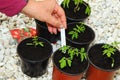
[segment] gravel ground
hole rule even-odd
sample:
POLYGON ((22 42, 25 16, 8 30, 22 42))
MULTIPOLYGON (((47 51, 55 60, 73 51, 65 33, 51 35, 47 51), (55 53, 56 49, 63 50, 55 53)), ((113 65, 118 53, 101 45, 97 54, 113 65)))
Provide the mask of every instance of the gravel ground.
MULTIPOLYGON (((36 26, 35 22, 33 18, 30 18, 22 14, 19 14, 12 17, 8 17, 1 13, 0 14, 0 80, 52 80, 52 61, 50 61, 50 63, 48 67, 48 72, 44 75, 38 78, 32 78, 22 73, 20 65, 20 60, 18 54, 17 56, 16 48, 17 44, 15 40, 14 40, 10 34, 9 30, 17 28, 31 27, 35 28, 36 26)), ((85 23, 88 25, 95 31, 96 37, 93 43, 100 43, 104 42, 106 43, 110 43, 114 41, 120 41, 120 0, 84 0, 86 1, 90 4, 92 11, 90 17, 85 20, 85 23)), ((120 80, 120 70, 117 70, 115 76, 114 80, 120 80)), ((55 51, 58 47, 59 49, 59 45, 53 45, 52 43, 54 50, 55 51)), ((58 2, 60 3, 61 1, 59 0, 58 2)), ((58 44, 60 43, 58 40, 58 44)), ((84 78, 83 80, 85 80, 84 78)))

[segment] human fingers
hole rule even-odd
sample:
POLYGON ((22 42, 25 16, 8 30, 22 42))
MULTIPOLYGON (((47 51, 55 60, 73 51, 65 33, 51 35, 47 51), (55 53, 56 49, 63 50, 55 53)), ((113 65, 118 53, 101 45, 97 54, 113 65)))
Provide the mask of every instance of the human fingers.
POLYGON ((53 34, 52 29, 52 27, 48 26, 48 31, 52 34, 53 34))
POLYGON ((57 28, 61 28, 62 27, 62 23, 53 15, 48 13, 46 16, 46 18, 45 22, 57 28))
POLYGON ((52 26, 53 25, 47 24, 49 32, 52 34, 55 33, 53 34, 57 34, 57 28, 52 26))
POLYGON ((58 5, 56 5, 54 10, 54 14, 56 14, 58 19, 60 19, 61 23, 63 24, 64 28, 67 28, 66 17, 63 9, 58 5))

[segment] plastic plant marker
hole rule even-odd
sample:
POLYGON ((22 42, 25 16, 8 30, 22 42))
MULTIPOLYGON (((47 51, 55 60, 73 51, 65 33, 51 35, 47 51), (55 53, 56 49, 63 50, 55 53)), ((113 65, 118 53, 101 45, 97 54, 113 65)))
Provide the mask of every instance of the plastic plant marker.
POLYGON ((60 31, 61 39, 61 46, 63 46, 61 47, 66 46, 66 42, 65 29, 63 28, 59 29, 62 31, 60 31))

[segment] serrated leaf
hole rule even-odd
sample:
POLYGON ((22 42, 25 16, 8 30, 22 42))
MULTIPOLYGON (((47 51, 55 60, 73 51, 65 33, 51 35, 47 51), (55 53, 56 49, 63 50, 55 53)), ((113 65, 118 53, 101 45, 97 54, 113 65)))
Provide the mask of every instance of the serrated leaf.
POLYGON ((66 60, 64 56, 59 62, 60 64, 60 68, 62 68, 66 67, 66 60))
POLYGON ((107 55, 107 57, 111 57, 111 53, 108 52, 107 55))
POLYGON ((80 58, 82 63, 84 59, 87 59, 87 53, 86 53, 84 48, 81 48, 80 51, 80 58))
POLYGON ((67 34, 74 34, 74 31, 71 31, 67 34))
POLYGON ((72 61, 68 59, 67 62, 69 67, 71 67, 72 61))
POLYGON ((44 47, 43 43, 41 42, 38 43, 38 44, 43 47, 44 47))

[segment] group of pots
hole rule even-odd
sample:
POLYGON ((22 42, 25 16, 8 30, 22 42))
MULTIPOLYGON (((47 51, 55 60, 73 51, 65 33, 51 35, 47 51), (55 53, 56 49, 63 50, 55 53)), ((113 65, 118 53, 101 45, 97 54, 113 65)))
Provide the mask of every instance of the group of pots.
POLYGON ((73 0, 70 0, 69 7, 70 8, 65 8, 61 3, 61 5, 63 8, 67 17, 67 26, 68 28, 66 30, 66 39, 67 45, 71 46, 72 47, 77 48, 79 49, 84 48, 87 56, 87 59, 82 62, 80 60, 78 57, 75 57, 75 59, 73 59, 72 66, 70 67, 66 67, 62 69, 60 67, 59 61, 61 57, 67 56, 65 55, 67 54, 62 54, 61 51, 57 50, 53 53, 53 49, 51 43, 56 43, 58 39, 59 41, 60 39, 60 35, 59 31, 58 34, 50 34, 47 28, 47 27, 46 23, 39 21, 35 19, 36 25, 37 23, 36 30, 37 34, 35 35, 39 36, 35 39, 33 37, 25 39, 19 43, 18 47, 17 48, 18 55, 20 56, 22 64, 21 66, 23 73, 24 73, 29 76, 34 77, 38 77, 46 73, 48 64, 51 56, 53 61, 53 66, 52 79, 55 80, 80 80, 83 76, 83 75, 85 72, 86 80, 113 80, 114 74, 116 70, 120 68, 120 51, 116 48, 115 47, 116 50, 112 58, 114 58, 114 65, 112 68, 111 65, 112 60, 108 58, 107 58, 102 54, 104 50, 104 49, 101 47, 107 43, 101 43, 95 44, 91 46, 91 44, 93 41, 95 37, 95 34, 93 30, 89 26, 84 24, 84 19, 85 19, 90 15, 86 14, 85 15, 85 11, 88 6, 90 7, 84 0, 82 4, 79 4, 80 8, 77 12, 74 12, 74 7, 73 0), (72 39, 71 35, 69 33, 70 31, 75 30, 76 25, 80 25, 84 26, 85 30, 84 32, 80 33, 79 34, 77 39, 72 39), (41 46, 40 47, 39 42, 42 42, 43 46, 41 46), (27 43, 32 43, 32 45, 27 45, 27 43), (36 40, 38 41, 34 41, 34 40, 36 40))

